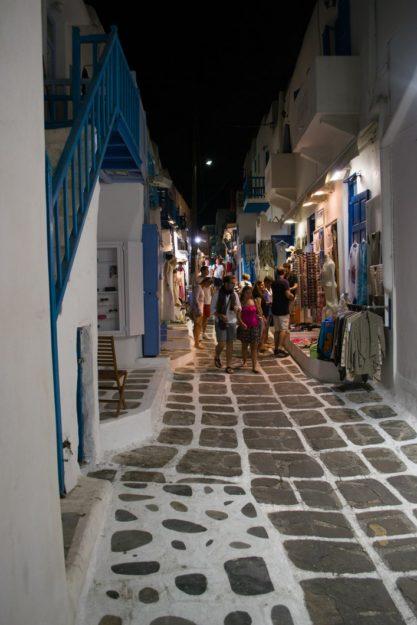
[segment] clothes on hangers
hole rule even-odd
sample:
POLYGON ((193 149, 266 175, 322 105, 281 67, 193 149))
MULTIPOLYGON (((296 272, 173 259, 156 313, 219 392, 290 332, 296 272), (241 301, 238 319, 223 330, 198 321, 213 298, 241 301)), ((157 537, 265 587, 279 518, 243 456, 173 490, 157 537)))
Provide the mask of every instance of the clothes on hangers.
MULTIPOLYGON (((288 243, 283 240, 279 241, 276 241, 275 244, 277 266, 282 266, 286 261, 287 255, 286 250, 288 246, 288 243)), ((272 257, 272 261, 274 260, 272 257)))
POLYGON ((358 243, 354 242, 351 246, 349 253, 349 260, 348 283, 348 293, 351 303, 356 303, 358 294, 358 283, 359 261, 360 247, 358 243))
POLYGON ((369 311, 347 311, 340 314, 336 317, 334 331, 331 358, 339 369, 341 379, 352 381, 361 376, 368 376, 380 378, 382 364, 385 353, 385 338, 382 318, 378 315, 369 311))
POLYGON ((381 231, 377 231, 368 235, 369 255, 369 263, 372 267, 372 265, 378 265, 382 263, 381 235, 381 231))
POLYGON ((359 250, 359 265, 358 278, 357 301, 358 305, 368 305, 368 244, 366 240, 364 240, 360 243, 359 250))

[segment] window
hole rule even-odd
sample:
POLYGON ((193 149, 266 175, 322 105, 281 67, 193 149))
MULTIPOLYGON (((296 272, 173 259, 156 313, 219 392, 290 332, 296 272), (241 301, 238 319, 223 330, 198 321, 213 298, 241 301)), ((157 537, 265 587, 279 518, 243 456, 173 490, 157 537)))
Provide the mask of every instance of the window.
POLYGON ((362 240, 366 240, 367 234, 366 211, 366 202, 370 197, 370 191, 368 190, 361 193, 349 196, 349 248, 355 242, 360 244, 362 240))

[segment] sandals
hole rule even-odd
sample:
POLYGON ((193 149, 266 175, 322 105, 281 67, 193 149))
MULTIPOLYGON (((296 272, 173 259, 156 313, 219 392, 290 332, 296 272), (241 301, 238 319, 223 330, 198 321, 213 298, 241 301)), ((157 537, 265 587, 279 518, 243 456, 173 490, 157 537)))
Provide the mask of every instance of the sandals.
POLYGON ((226 373, 231 374, 233 373, 233 368, 231 367, 226 367, 225 369, 226 373))
POLYGON ((214 361, 215 367, 220 369, 222 368, 221 361, 219 357, 215 357, 214 361))

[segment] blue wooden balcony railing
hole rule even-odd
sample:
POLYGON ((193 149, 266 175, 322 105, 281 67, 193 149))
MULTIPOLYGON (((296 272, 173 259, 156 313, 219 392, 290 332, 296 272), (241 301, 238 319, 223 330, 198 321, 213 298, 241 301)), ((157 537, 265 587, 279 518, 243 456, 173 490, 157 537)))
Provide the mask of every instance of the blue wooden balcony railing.
POLYGON ((173 199, 169 195, 166 189, 159 189, 159 201, 161 208, 161 224, 163 228, 169 228, 170 226, 177 225, 181 228, 185 228, 184 221, 184 217, 181 216, 179 209, 176 205, 173 199))
POLYGON ((244 200, 252 199, 257 198, 261 198, 265 196, 265 178, 262 176, 253 176, 245 178, 243 186, 244 200))
MULTIPOLYGON (((118 167, 140 167, 140 117, 141 107, 140 96, 119 41, 116 29, 113 27, 109 35, 80 36, 78 27, 73 29, 73 58, 71 92, 66 102, 66 122, 71 122, 71 130, 54 173, 46 159, 47 223, 52 343, 60 491, 64 494, 65 488, 64 483, 58 366, 57 321, 90 203, 103 161, 113 159, 118 167), (91 45, 94 71, 84 93, 80 68, 81 45, 91 45), (100 45, 102 49, 99 57, 100 45)), ((46 126, 56 126, 57 120, 46 118, 46 126)))

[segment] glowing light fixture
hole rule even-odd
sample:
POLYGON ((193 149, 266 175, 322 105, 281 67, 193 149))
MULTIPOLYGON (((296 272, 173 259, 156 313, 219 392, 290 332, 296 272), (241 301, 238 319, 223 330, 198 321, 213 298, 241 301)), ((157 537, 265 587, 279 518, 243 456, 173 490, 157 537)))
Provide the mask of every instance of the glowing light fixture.
POLYGON ((346 169, 342 169, 340 170, 336 170, 332 172, 330 176, 329 181, 333 182, 338 181, 340 181, 344 179, 346 175, 346 169))
POLYGON ((208 166, 211 166, 213 163, 213 161, 209 159, 207 159, 205 164, 208 166))
POLYGON ((197 236, 195 238, 195 243, 197 243, 197 244, 201 242, 202 241, 201 237, 197 236))
POLYGON ((323 197, 328 195, 328 192, 324 190, 318 190, 312 194, 312 197, 319 197, 317 198, 323 197))
POLYGON ((305 207, 312 206, 316 204, 316 202, 312 201, 307 201, 303 203, 304 208, 305 207))
POLYGON ((296 224, 294 223, 298 223, 293 219, 286 219, 284 222, 284 224, 291 225, 296 224))

